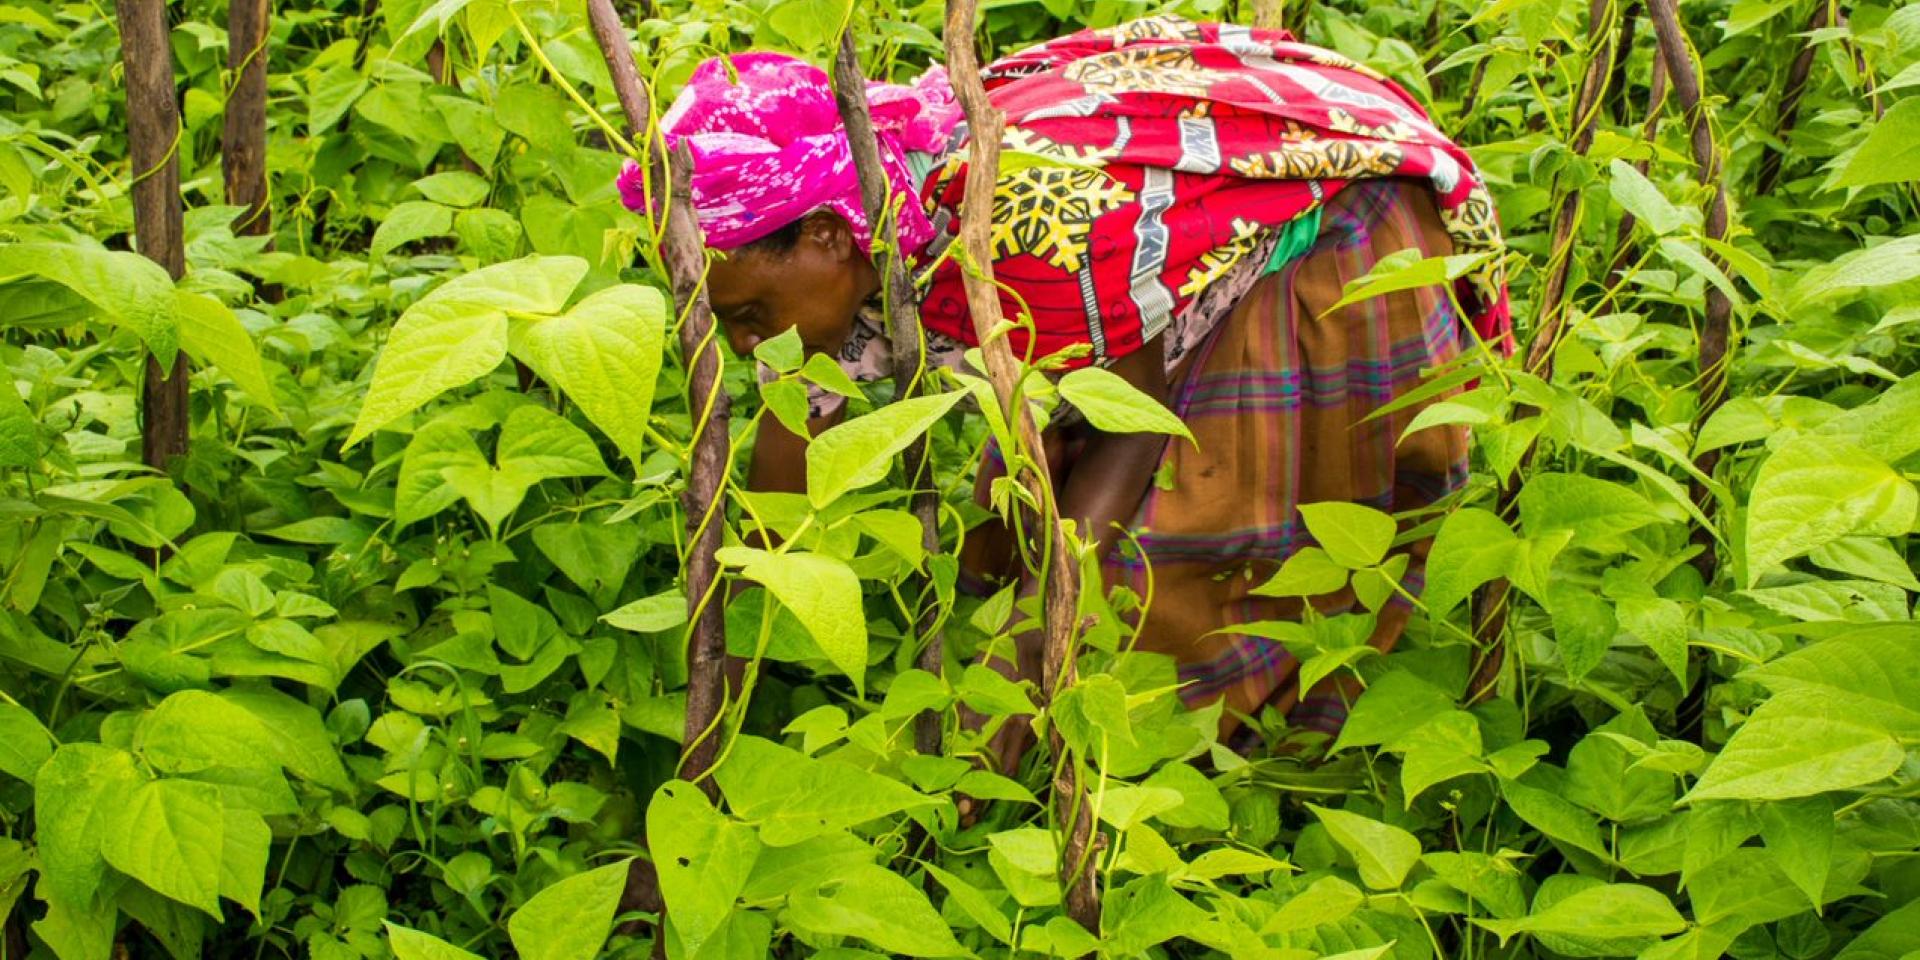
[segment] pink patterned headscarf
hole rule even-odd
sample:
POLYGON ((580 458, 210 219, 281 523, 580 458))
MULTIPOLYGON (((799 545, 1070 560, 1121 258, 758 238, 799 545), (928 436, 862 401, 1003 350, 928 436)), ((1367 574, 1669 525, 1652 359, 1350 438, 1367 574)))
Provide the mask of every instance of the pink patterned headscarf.
MULTIPOLYGON (((702 62, 661 121, 669 144, 689 143, 694 161, 691 188, 696 213, 711 248, 732 249, 769 235, 818 208, 831 209, 847 220, 862 251, 870 251, 872 231, 864 211, 848 144, 827 75, 817 67, 785 54, 756 52, 702 62)), ((904 155, 909 151, 940 152, 961 115, 942 68, 937 65, 909 86, 869 81, 868 97, 883 164, 898 207, 900 244, 909 252, 919 251, 932 239, 934 229, 921 208, 904 155)), ((618 179, 623 201, 631 210, 647 209, 642 170, 629 160, 618 179)))

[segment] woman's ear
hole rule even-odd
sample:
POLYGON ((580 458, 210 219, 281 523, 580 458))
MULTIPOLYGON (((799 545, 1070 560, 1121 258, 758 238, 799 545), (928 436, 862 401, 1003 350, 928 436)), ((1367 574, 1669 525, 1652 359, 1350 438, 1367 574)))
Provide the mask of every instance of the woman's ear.
POLYGON ((802 239, 806 242, 818 244, 821 250, 836 260, 847 260, 859 252, 849 225, 844 218, 831 210, 817 210, 806 215, 801 222, 802 239))

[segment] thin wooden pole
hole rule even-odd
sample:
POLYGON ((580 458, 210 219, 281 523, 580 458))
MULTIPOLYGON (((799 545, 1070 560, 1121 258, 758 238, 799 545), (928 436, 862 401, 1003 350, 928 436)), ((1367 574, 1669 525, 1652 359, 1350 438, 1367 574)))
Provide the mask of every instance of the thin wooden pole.
MULTIPOLYGON (((115 0, 127 83, 127 106, 135 215, 135 239, 140 252, 160 265, 177 281, 185 273, 183 223, 178 153, 181 129, 164 0, 115 0)), ((171 461, 187 454, 189 425, 187 359, 184 353, 177 353, 169 370, 150 354, 146 359, 142 395, 143 463, 163 471, 171 461)))
POLYGON ((427 51, 425 57, 428 73, 435 84, 452 85, 452 72, 449 68, 444 41, 436 38, 427 51))
POLYGON ((1435 0, 1423 28, 1422 47, 1428 51, 1428 55, 1422 62, 1423 73, 1427 76, 1430 86, 1434 83, 1433 73, 1440 63, 1445 60, 1446 54, 1442 46, 1443 35, 1442 30, 1444 24, 1443 15, 1448 5, 1444 0, 1435 0))
MULTIPOLYGON (((1673 0, 1646 0, 1660 55, 1665 64, 1672 90, 1689 124, 1689 140, 1700 184, 1713 186, 1705 217, 1705 236, 1716 241, 1725 239, 1729 220, 1723 164, 1705 105, 1700 73, 1673 0)), ((1699 334, 1697 364, 1700 399, 1694 423, 1704 423, 1723 402, 1731 342, 1731 299, 1717 284, 1706 285, 1705 315, 1699 334)), ((1675 710, 1690 740, 1704 742, 1705 684, 1698 684, 1687 695, 1675 710)), ((1704 579, 1711 581, 1717 569, 1716 543, 1707 529, 1695 530, 1691 541, 1702 548, 1693 563, 1704 579)), ((1705 452, 1694 460, 1699 473, 1711 477, 1720 459, 1719 450, 1705 452)), ((1703 512, 1712 508, 1712 498, 1705 485, 1696 480, 1691 483, 1691 495, 1703 512)), ((1725 270, 1725 260, 1711 250, 1707 253, 1715 265, 1725 270)))
POLYGON ((728 465, 730 399, 720 384, 722 357, 705 288, 705 244, 694 214, 690 186, 691 157, 684 146, 668 155, 663 138, 651 122, 650 104, 612 0, 588 0, 589 18, 627 121, 631 142, 645 145, 652 220, 663 227, 660 253, 682 320, 678 339, 688 371, 688 401, 694 429, 688 487, 682 501, 688 524, 688 553, 685 569, 690 619, 689 682, 684 746, 679 773, 717 799, 718 787, 708 775, 720 747, 718 720, 726 699, 724 616, 717 557, 722 531, 720 499, 728 465), (661 186, 672 184, 662 210, 661 186))
MULTIPOLYGON (((1845 41, 1850 51, 1855 71, 1861 79, 1862 85, 1876 120, 1884 119, 1887 109, 1886 100, 1880 94, 1879 86, 1867 63, 1864 48, 1856 41, 1850 38, 1845 41)), ((1836 27, 1845 28, 1849 25, 1847 14, 1842 10, 1836 8, 1833 15, 1836 27)))
MULTIPOLYGON (((1759 161, 1755 192, 1757 196, 1767 196, 1771 194, 1782 172, 1785 156, 1782 148, 1796 125, 1799 108, 1809 80, 1817 45, 1808 41, 1797 53, 1790 67, 1781 95, 1774 135, 1775 142, 1766 146, 1759 161)), ((1818 31, 1827 25, 1832 12, 1826 0, 1819 0, 1806 28, 1806 32, 1818 31)))
MULTIPOLYGON (((850 26, 842 35, 835 64, 833 85, 837 108, 847 133, 853 161, 859 178, 863 206, 871 228, 876 266, 883 266, 883 289, 892 351, 896 401, 916 395, 922 368, 924 340, 914 291, 899 244, 897 222, 890 207, 893 194, 883 167, 850 26), (883 247, 887 255, 885 265, 877 263, 883 247)), ((912 493, 911 509, 921 525, 923 549, 930 559, 940 552, 938 525, 939 495, 933 484, 925 438, 918 438, 903 451, 903 463, 912 493)), ((939 613, 929 577, 917 576, 911 592, 918 598, 913 616, 922 642, 915 665, 938 676, 942 673, 943 639, 936 627, 939 613)), ((924 710, 915 720, 916 749, 923 754, 939 754, 941 747, 940 714, 924 710)))
MULTIPOLYGON (((627 123, 629 141, 645 153, 650 220, 661 228, 660 256, 680 313, 679 344, 688 372, 687 398, 695 437, 691 443, 688 486, 682 500, 689 534, 685 569, 690 625, 688 648, 688 698, 679 775, 698 784, 711 800, 719 799, 718 784, 709 776, 720 746, 718 722, 727 697, 724 613, 717 557, 723 526, 720 500, 728 471, 730 399, 720 384, 721 354, 705 286, 705 244, 692 207, 690 184, 691 157, 684 146, 669 157, 662 135, 653 122, 650 98, 612 0, 587 0, 588 17, 627 123)), ((623 907, 657 915, 653 956, 665 956, 665 907, 652 863, 636 857, 622 900, 623 907)))
MULTIPOLYGON (((1653 59, 1646 114, 1641 131, 1640 139, 1651 147, 1659 131, 1663 106, 1668 93, 1665 60, 1657 54, 1653 59)), ((1632 241, 1633 230, 1637 219, 1630 211, 1621 217, 1615 241, 1615 255, 1608 269, 1608 284, 1617 284, 1623 278, 1636 255, 1632 241)), ((1651 171, 1651 148, 1649 154, 1634 162, 1634 169, 1644 176, 1651 171)))
MULTIPOLYGON (((1700 72, 1678 17, 1675 0, 1646 0, 1655 35, 1675 95, 1689 123, 1690 142, 1700 184, 1713 188, 1705 213, 1705 235, 1716 242, 1725 240, 1729 219, 1724 168, 1704 102, 1700 72)), ((1707 284, 1705 299, 1705 318, 1700 331, 1698 359, 1700 402, 1695 422, 1704 422, 1723 401, 1731 339, 1731 298, 1717 285, 1707 284)), ((1696 468, 1710 476, 1719 459, 1717 451, 1711 451, 1696 459, 1696 468)), ((1715 556, 1709 539, 1701 557, 1702 573, 1711 577, 1715 556)), ((1696 481, 1694 495, 1704 509, 1710 497, 1696 481)), ((1723 259, 1709 250, 1709 257, 1723 270, 1726 265, 1723 259)), ((1696 539, 1706 537, 1706 531, 1700 531, 1696 539)))
POLYGON ((1462 120, 1471 118, 1474 113, 1474 108, 1480 96, 1491 57, 1483 57, 1476 63, 1468 81, 1459 111, 1462 120))
MULTIPOLYGON (((1539 325, 1530 342, 1524 369, 1543 379, 1551 379, 1555 351, 1564 330, 1567 311, 1565 300, 1577 230, 1583 209, 1582 192, 1568 189, 1561 196, 1553 221, 1548 272, 1538 307, 1539 325)), ((1625 44, 1631 37, 1620 16, 1619 0, 1590 0, 1588 46, 1592 54, 1577 92, 1570 127, 1574 136, 1569 145, 1575 154, 1585 157, 1594 142, 1608 88, 1615 78, 1615 63, 1626 55, 1625 44)), ((1479 701, 1493 694, 1504 659, 1504 643, 1511 584, 1500 578, 1476 590, 1474 632, 1479 652, 1468 689, 1469 700, 1479 701)), ((1510 516, 1520 485, 1514 475, 1499 477, 1498 513, 1510 516)), ((1537 448, 1529 445, 1514 473, 1525 473, 1537 448)))
MULTIPOLYGON (((1539 324, 1525 360, 1527 371, 1543 376, 1550 375, 1553 351, 1563 333, 1566 315, 1565 292, 1573 260, 1574 236, 1582 213, 1584 190, 1564 190, 1553 223, 1548 272, 1538 308, 1539 324)), ((1599 125, 1601 106, 1613 74, 1613 60, 1619 54, 1618 0, 1590 0, 1588 68, 1579 87, 1570 126, 1574 134, 1569 146, 1576 155, 1583 157, 1589 152, 1599 125)))
POLYGON ((1620 29, 1613 59, 1613 75, 1608 87, 1608 101, 1611 114, 1616 123, 1624 123, 1628 107, 1627 95, 1629 87, 1628 69, 1634 46, 1637 24, 1641 9, 1638 0, 1626 0, 1619 17, 1620 29))
POLYGON ((267 118, 266 109, 268 46, 271 20, 268 0, 231 0, 228 18, 228 57, 232 80, 225 107, 222 137, 222 169, 227 203, 244 207, 232 226, 236 235, 271 236, 271 219, 266 161, 267 118))
POLYGON ((721 351, 704 285, 704 242, 696 224, 690 189, 691 155, 684 144, 672 151, 669 166, 672 186, 668 206, 668 221, 660 251, 673 289, 677 308, 684 314, 679 337, 681 353, 689 369, 688 399, 694 429, 688 487, 683 497, 689 532, 686 572, 691 628, 685 749, 679 775, 699 784, 713 798, 719 789, 709 776, 720 746, 718 719, 727 698, 723 603, 717 553, 722 544, 723 519, 720 501, 728 467, 730 398, 721 385, 721 351))
MULTIPOLYGON (((971 319, 999 403, 1023 450, 1008 452, 1010 465, 1025 460, 1018 474, 1039 509, 1046 557, 1044 600, 1045 640, 1041 691, 1043 707, 1073 680, 1074 667, 1069 655, 1078 620, 1079 568, 1057 511, 1045 449, 1029 408, 1018 396, 1019 367, 1004 337, 996 335, 1003 318, 998 289, 993 280, 990 228, 1004 115, 987 101, 975 49, 975 5, 973 0, 947 0, 945 41, 950 79, 969 128, 969 153, 959 239, 966 256, 963 278, 971 319)), ((1068 916, 1098 934, 1100 906, 1094 871, 1092 814, 1075 765, 1067 755, 1056 725, 1050 725, 1050 739, 1057 770, 1052 786, 1054 808, 1066 840, 1062 848, 1061 873, 1068 916)))
MULTIPOLYGON (((664 151, 657 133, 652 130, 652 112, 646 85, 639 75, 634 55, 619 17, 610 0, 586 0, 590 25, 607 66, 615 95, 625 115, 630 143, 646 151, 650 208, 646 215, 656 218, 664 212, 658 190, 664 174, 664 151)), ((680 225, 682 231, 698 225, 680 225)))
POLYGON ((0 950, 4 950, 4 957, 11 958, 28 956, 28 940, 25 932, 26 910, 12 910, 0 930, 0 950))

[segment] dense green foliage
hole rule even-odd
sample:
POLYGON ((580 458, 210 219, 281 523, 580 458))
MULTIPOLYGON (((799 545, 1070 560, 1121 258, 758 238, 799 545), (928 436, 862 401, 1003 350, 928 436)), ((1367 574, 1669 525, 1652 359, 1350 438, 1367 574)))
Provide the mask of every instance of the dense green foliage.
MULTIPOLYGON (((999 718, 1033 712, 1032 692, 967 663, 1025 613, 953 595, 951 559, 925 557, 890 464, 907 436, 931 430, 949 550, 975 518, 968 485, 988 429, 953 409, 966 383, 902 405, 869 404, 811 454, 808 496, 727 494, 728 644, 754 660, 749 697, 723 714, 722 806, 674 777, 685 707, 684 458, 691 420, 652 228, 617 202, 614 95, 578 2, 311 0, 276 3, 268 54, 272 239, 235 237, 218 170, 226 71, 225 4, 172 2, 189 272, 178 284, 134 253, 119 38, 97 5, 14 0, 0 14, 0 471, 0 915, 37 956, 309 956, 318 959, 645 956, 649 932, 612 932, 629 856, 653 857, 670 911, 669 956, 1384 956, 1891 958, 1920 952, 1920 626, 1910 622, 1920 443, 1920 94, 1920 6, 1854 5, 1845 24, 1804 31, 1813 5, 1792 0, 1697 0, 1681 7, 1726 163, 1733 232, 1708 241, 1684 117, 1643 126, 1655 52, 1644 20, 1585 157, 1571 149, 1573 92, 1589 63, 1585 5, 1563 0, 1393 5, 1339 0, 1286 5, 1298 33, 1382 68, 1422 95, 1489 174, 1504 219, 1523 337, 1539 305, 1555 204, 1577 193, 1567 336, 1546 379, 1508 361, 1440 374, 1466 391, 1427 414, 1475 428, 1475 483, 1421 532, 1437 532, 1423 610, 1393 655, 1369 655, 1365 612, 1273 629, 1315 673, 1355 670, 1369 685, 1334 744, 1253 717, 1270 743, 1247 757, 1213 743, 1217 712, 1181 710, 1169 661, 1127 651, 1121 613, 1146 598, 1088 595, 1081 679, 1046 711, 1096 796, 1104 919, 1100 945, 1062 915, 1042 750, 1018 780, 978 771, 956 704, 999 718), (166 477, 140 467, 136 401, 144 355, 191 355, 192 452, 166 477), (1503 576, 1515 584, 1499 695, 1467 706, 1475 588, 1503 576), (1735 338, 1726 404, 1702 419, 1697 334, 1712 287, 1733 299, 1735 338), (905 593, 917 568, 933 571, 951 653, 945 678, 914 670, 905 593), (914 754, 910 718, 928 708, 947 718, 948 756, 914 754), (1796 126, 1777 134, 1791 60, 1814 49, 1796 126), (1781 185, 1763 197, 1753 187, 1765 152, 1782 151, 1781 185), (963 828, 955 793, 997 801, 963 828), (756 528, 783 535, 778 552, 742 545, 756 528)), ((823 55, 842 6, 829 0, 693 0, 637 23, 636 49, 662 100, 702 55, 759 44, 823 55)), ((1358 507, 1310 512, 1320 543, 1275 586, 1312 594, 1356 576, 1376 602, 1394 589, 1393 525, 1358 507)), ((937 54, 938 4, 861 4, 852 21, 869 65, 907 73, 937 54)), ((765 410, 791 417, 803 377, 834 387, 835 371, 777 340, 761 351, 786 379, 758 392, 747 360, 729 360, 737 464, 765 410)), ((1147 12, 1140 3, 992 0, 981 15, 994 49, 1147 12)), ((1192 17, 1251 18, 1219 0, 1170 4, 1192 17)))

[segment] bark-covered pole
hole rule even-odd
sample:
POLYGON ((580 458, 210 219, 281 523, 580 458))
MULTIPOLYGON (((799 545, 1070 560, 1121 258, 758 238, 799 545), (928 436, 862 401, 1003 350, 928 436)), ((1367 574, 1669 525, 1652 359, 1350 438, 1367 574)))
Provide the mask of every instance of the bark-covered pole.
MULTIPOLYGON (((1640 140, 1651 147, 1659 131, 1662 109, 1668 92, 1666 66, 1663 58, 1657 55, 1653 58, 1646 116, 1641 131, 1640 140)), ((1623 278, 1635 255, 1631 241, 1636 218, 1630 211, 1621 217, 1615 243, 1615 255, 1608 269, 1608 283, 1617 284, 1623 278)), ((1651 170, 1651 148, 1647 155, 1635 161, 1634 168, 1644 176, 1651 170)))
MULTIPOLYGON (((1729 221, 1724 169, 1704 100, 1701 73, 1677 13, 1676 0, 1646 0, 1660 57, 1666 68, 1671 89, 1689 124, 1690 143, 1699 183, 1713 187, 1705 213, 1705 236, 1718 242, 1725 239, 1729 221)), ((1695 416, 1696 425, 1705 422, 1723 402, 1731 340, 1731 299, 1717 284, 1706 285, 1704 319, 1700 329, 1697 362, 1700 401, 1695 416)), ((1675 710, 1690 740, 1704 742, 1704 700, 1707 684, 1697 684, 1675 710)), ((1705 528, 1694 531, 1691 541, 1702 548, 1693 563, 1705 579, 1711 580, 1718 564, 1714 538, 1705 528)), ((1698 472, 1711 477, 1720 458, 1720 451, 1708 451, 1695 459, 1698 472)), ((1710 492, 1698 480, 1691 483, 1691 496, 1704 512, 1712 507, 1710 492)), ((1714 264, 1725 271, 1727 264, 1718 254, 1708 251, 1714 264)))
MULTIPOLYGON (((950 79, 969 129, 969 154, 959 238, 965 253, 963 276, 971 320, 997 397, 1027 460, 1020 478, 1041 510, 1039 520, 1048 560, 1044 574, 1045 642, 1041 691, 1044 707, 1058 690, 1071 683, 1074 669, 1069 654, 1078 619, 1079 570, 1056 508, 1044 445, 1029 409, 1017 396, 1019 367, 1004 337, 997 334, 1003 318, 998 289, 993 280, 990 228, 1004 115, 987 101, 975 49, 975 0, 947 0, 944 42, 950 79)), ((1092 932, 1098 934, 1100 906, 1094 871, 1092 813, 1073 762, 1059 762, 1052 787, 1054 808, 1066 840, 1062 848, 1061 873, 1068 915, 1092 932)), ((1066 759, 1057 726, 1050 726, 1050 740, 1056 759, 1066 759)), ((1009 464, 1018 460, 1009 451, 1009 464)))
MULTIPOLYGON (((1755 191, 1757 196, 1769 196, 1777 184, 1783 168, 1785 143, 1797 123, 1798 111, 1808 83, 1817 45, 1811 41, 1802 46, 1792 62, 1781 95, 1773 141, 1765 147, 1759 163, 1755 191)), ((1819 0, 1806 28, 1806 33, 1813 33, 1827 26, 1831 12, 1828 0, 1819 0)))
MULTIPOLYGON (((1610 113, 1616 123, 1625 123, 1629 107, 1627 96, 1629 85, 1628 68, 1632 55, 1640 9, 1639 2, 1621 2, 1619 17, 1620 28, 1613 59, 1613 75, 1608 87, 1607 101, 1610 113)), ((1654 63, 1660 62, 1656 55, 1654 63)))
MULTIPOLYGON (((164 0, 115 0, 127 85, 127 106, 135 215, 135 237, 139 252, 160 265, 177 281, 184 273, 183 219, 178 154, 181 128, 164 0)), ((150 355, 146 360, 142 399, 143 463, 160 470, 187 452, 189 427, 187 357, 178 352, 169 371, 150 355)))
MULTIPOLYGON (((1566 313, 1565 292, 1573 261, 1574 237, 1581 216, 1584 191, 1567 189, 1562 195, 1553 221, 1548 272, 1538 308, 1539 324, 1526 356, 1526 370, 1545 377, 1550 372, 1553 352, 1564 329, 1566 313)), ((1570 147, 1575 154, 1583 157, 1589 152, 1599 125, 1602 103, 1613 74, 1613 60, 1621 54, 1616 0, 1591 0, 1588 36, 1589 65, 1577 92, 1570 128, 1574 132, 1570 147)))
POLYGON ((436 38, 427 51, 425 58, 429 75, 435 84, 452 85, 452 77, 448 65, 444 40, 436 38))
MULTIPOLYGON (((1543 379, 1551 378, 1555 350, 1564 331, 1567 312, 1565 296, 1583 204, 1582 191, 1568 190, 1561 195, 1552 224, 1548 270, 1538 309, 1538 324, 1525 358, 1525 370, 1543 379)), ((1617 0, 1591 0, 1588 29, 1589 66, 1577 91, 1570 125, 1574 135, 1569 145, 1575 154, 1583 157, 1592 149, 1608 87, 1615 76, 1614 62, 1626 55, 1617 0)), ((1492 693, 1504 660, 1504 637, 1511 584, 1501 578, 1476 591, 1474 631, 1480 653, 1468 695, 1478 700, 1492 693)), ((1520 488, 1513 477, 1501 476, 1499 480, 1499 513, 1508 515, 1520 488)), ((1532 460, 1531 448, 1522 458, 1519 472, 1532 460)))
MULTIPOLYGON (((837 107, 847 134, 860 185, 863 206, 872 229, 874 258, 882 272, 883 292, 892 350, 896 401, 917 395, 924 341, 915 295, 899 243, 896 219, 890 207, 893 197, 880 155, 850 26, 842 35, 835 64, 833 83, 837 107)), ((938 528, 939 495, 933 483, 925 437, 914 440, 903 452, 903 464, 912 493, 911 510, 921 524, 923 547, 928 558, 938 554, 940 547, 938 528)), ((915 665, 937 676, 942 673, 943 641, 936 627, 939 613, 928 577, 916 577, 912 592, 918 601, 913 615, 922 643, 915 665)), ((916 717, 915 748, 925 754, 939 754, 941 745, 940 715, 927 710, 916 717)))
MULTIPOLYGON (((650 220, 662 226, 660 254, 680 315, 679 344, 688 372, 687 395, 693 426, 688 485, 683 501, 688 527, 688 550, 685 571, 690 620, 687 715, 679 775, 698 784, 710 799, 718 799, 718 785, 709 775, 719 747, 719 720, 726 698, 724 610, 717 556, 723 527, 719 500, 728 470, 730 399, 720 384, 721 354, 706 291, 704 240, 693 211, 689 184, 691 159, 684 147, 669 159, 664 142, 652 122, 651 102, 612 0, 587 0, 588 17, 627 123, 629 141, 645 154, 650 220)), ((643 857, 634 859, 621 907, 657 915, 654 956, 664 956, 664 906, 653 865, 643 857)))
POLYGON ((705 244, 694 214, 690 186, 691 157, 684 148, 673 152, 671 164, 659 133, 651 123, 650 103, 612 0, 588 0, 589 18, 627 121, 631 141, 646 152, 651 218, 663 226, 660 254, 681 315, 679 343, 688 372, 688 400, 694 434, 684 506, 688 525, 688 554, 685 571, 691 627, 688 649, 689 682, 684 747, 679 773, 717 799, 717 785, 707 776, 719 748, 719 718, 726 699, 724 612, 716 553, 721 545, 722 521, 719 502, 728 464, 730 399, 720 384, 721 352, 705 288, 705 244), (672 189, 662 205, 662 187, 670 183, 672 189))
MULTIPOLYGON (((1886 99, 1881 96, 1880 89, 1872 72, 1868 68, 1863 47, 1854 39, 1849 36, 1843 41, 1850 50, 1855 72, 1860 77, 1865 93, 1873 111, 1876 121, 1883 119, 1887 110, 1886 99)), ((1834 26, 1846 30, 1849 26, 1849 20, 1845 10, 1837 8, 1833 12, 1834 26)))
POLYGON ((704 286, 705 245, 695 220, 690 188, 691 154, 684 144, 672 152, 669 166, 672 186, 661 253, 673 290, 676 306, 684 315, 679 336, 682 357, 688 368, 688 401, 694 429, 688 487, 683 498, 689 532, 686 577, 692 626, 688 648, 689 672, 685 744, 679 775, 698 784, 712 797, 718 797, 718 787, 709 775, 720 746, 719 719, 727 698, 724 608, 717 552, 722 544, 723 516, 720 501, 728 467, 730 399, 721 385, 722 352, 704 286))
MULTIPOLYGON (((1433 74, 1438 65, 1445 60, 1446 55, 1442 47, 1444 18, 1447 4, 1435 0, 1423 29, 1421 46, 1428 51, 1427 57, 1422 61, 1422 69, 1430 84, 1433 82, 1433 74)), ((1255 16, 1257 21, 1260 12, 1256 6, 1255 16)))
MULTIPOLYGON (((660 188, 667 171, 664 150, 652 135, 650 99, 644 81, 640 78, 634 56, 619 17, 610 0, 587 0, 587 9, 593 34, 608 67, 614 93, 626 117, 629 141, 638 149, 645 151, 651 209, 646 214, 656 219, 664 213, 660 188)), ((694 240, 701 239, 695 223, 677 224, 670 222, 665 225, 669 233, 676 236, 690 231, 694 240)), ((706 299, 704 290, 697 296, 702 302, 706 299)))
POLYGON ((270 31, 269 0, 231 0, 228 17, 228 61, 232 79, 225 106, 222 137, 222 169, 227 203, 244 208, 233 224, 235 235, 271 235, 271 225, 266 164, 267 117, 266 112, 268 38, 270 31))
MULTIPOLYGON (((1493 57, 1483 57, 1476 63, 1468 81, 1458 113, 1463 123, 1474 117, 1476 104, 1482 94, 1488 65, 1493 57)), ((1490 94, 1498 93, 1498 91, 1484 91, 1490 94)))
MULTIPOLYGON (((1726 239, 1729 217, 1723 163, 1712 131, 1710 114, 1704 102, 1700 72, 1678 17, 1675 0, 1646 0, 1656 39, 1675 95, 1689 122, 1691 146, 1700 184, 1712 186, 1713 193, 1705 213, 1705 236, 1715 242, 1726 239)), ((1705 317, 1700 331, 1698 357, 1700 400, 1695 422, 1704 422, 1723 402, 1731 336, 1731 298, 1716 284, 1707 284, 1705 298, 1705 317)), ((1708 547, 1700 556, 1700 571, 1711 578, 1715 556, 1705 530, 1696 535, 1696 541, 1708 547)), ((1696 468, 1711 476, 1720 456, 1712 450, 1696 459, 1696 468)), ((1711 496, 1697 481, 1692 494, 1705 509, 1711 496)), ((1715 265, 1725 270, 1725 260, 1708 251, 1715 265)))

